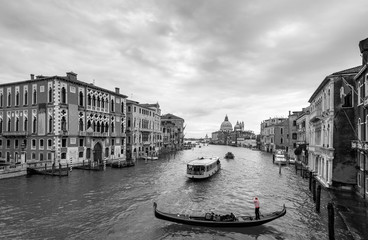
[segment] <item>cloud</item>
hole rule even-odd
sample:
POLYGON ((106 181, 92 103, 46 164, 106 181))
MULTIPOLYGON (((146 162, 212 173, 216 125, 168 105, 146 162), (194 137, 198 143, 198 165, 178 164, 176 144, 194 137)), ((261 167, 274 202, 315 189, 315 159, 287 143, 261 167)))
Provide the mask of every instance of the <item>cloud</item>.
POLYGON ((368 36, 362 24, 368 21, 366 11, 368 2, 362 0, 347 3, 343 1, 326 1, 314 3, 286 0, 274 2, 267 1, 179 0, 142 1, 114 0, 106 2, 96 1, 10 1, 0 0, 2 4, 0 11, 0 51, 0 73, 1 83, 11 82, 28 79, 30 73, 46 75, 63 75, 68 71, 76 72, 80 80, 96 84, 110 90, 119 87, 122 94, 142 103, 159 102, 163 113, 172 113, 184 118, 187 124, 186 136, 201 137, 218 130, 226 114, 234 126, 237 121, 244 121, 246 128, 259 132, 260 121, 278 115, 286 116, 289 111, 296 111, 308 105, 308 99, 326 75, 361 64, 358 42, 368 36))

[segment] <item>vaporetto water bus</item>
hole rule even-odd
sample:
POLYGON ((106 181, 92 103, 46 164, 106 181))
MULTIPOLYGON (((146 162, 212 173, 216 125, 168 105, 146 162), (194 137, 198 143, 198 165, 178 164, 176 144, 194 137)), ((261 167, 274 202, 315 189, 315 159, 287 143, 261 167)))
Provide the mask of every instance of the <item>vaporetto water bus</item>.
POLYGON ((221 167, 221 163, 220 162, 219 157, 200 157, 200 158, 193 160, 188 163, 187 164, 187 177, 191 179, 203 179, 208 178, 212 176, 219 171, 221 167))

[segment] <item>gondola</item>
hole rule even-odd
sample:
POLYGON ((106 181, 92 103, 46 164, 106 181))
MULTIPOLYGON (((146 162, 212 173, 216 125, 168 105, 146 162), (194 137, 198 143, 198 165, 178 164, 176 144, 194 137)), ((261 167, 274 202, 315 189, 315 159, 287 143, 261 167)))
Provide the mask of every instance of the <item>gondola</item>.
POLYGON ((227 154, 226 152, 225 159, 234 159, 234 154, 232 152, 228 152, 227 154))
POLYGON ((194 216, 182 214, 177 214, 167 213, 157 210, 157 205, 155 201, 153 204, 155 217, 164 220, 178 223, 198 226, 215 227, 220 227, 224 228, 229 227, 251 227, 261 225, 267 223, 283 216, 286 214, 286 209, 285 204, 282 210, 266 214, 261 214, 259 220, 255 220, 255 216, 234 216, 233 214, 220 216, 221 215, 215 215, 212 213, 207 213, 203 216, 194 216))

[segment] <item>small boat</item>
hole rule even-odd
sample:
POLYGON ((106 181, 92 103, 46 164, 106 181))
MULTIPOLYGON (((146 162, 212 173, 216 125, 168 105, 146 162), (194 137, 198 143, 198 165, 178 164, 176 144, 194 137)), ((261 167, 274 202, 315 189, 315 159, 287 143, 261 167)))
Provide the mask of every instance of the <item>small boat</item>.
POLYGON ((232 152, 228 152, 227 154, 226 152, 225 159, 234 159, 234 154, 232 152))
POLYGON ((193 160, 187 164, 187 177, 191 179, 204 179, 208 178, 212 176, 219 171, 221 167, 221 163, 220 162, 219 157, 200 157, 199 159, 193 160))
POLYGON ((114 161, 113 163, 112 161, 111 167, 114 168, 122 168, 135 166, 135 163, 130 161, 114 161))
POLYGON ((240 216, 235 216, 234 214, 220 215, 216 215, 213 213, 207 213, 203 216, 193 216, 185 214, 177 214, 167 213, 157 210, 157 204, 154 202, 153 204, 155 217, 164 220, 178 223, 198 226, 215 227, 251 227, 261 225, 267 223, 283 216, 286 214, 286 209, 285 204, 282 210, 266 214, 261 214, 260 219, 256 220, 254 215, 240 216))
POLYGON ((273 161, 276 165, 277 164, 285 165, 287 162, 285 155, 285 152, 283 151, 277 150, 273 156, 273 161))

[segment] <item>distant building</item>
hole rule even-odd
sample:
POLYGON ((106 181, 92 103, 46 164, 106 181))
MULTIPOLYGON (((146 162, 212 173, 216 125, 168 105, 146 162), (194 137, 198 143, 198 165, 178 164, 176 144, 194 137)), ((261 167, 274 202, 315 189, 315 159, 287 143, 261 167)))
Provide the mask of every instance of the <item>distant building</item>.
POLYGON ((168 114, 162 115, 161 118, 162 140, 163 147, 162 150, 164 152, 182 149, 184 144, 184 130, 185 128, 184 123, 184 119, 169 113, 168 114))
POLYGON ((159 104, 141 104, 138 102, 130 100, 127 100, 127 155, 128 159, 136 159, 143 158, 147 156, 157 155, 160 150, 162 146, 161 131, 161 112, 159 104))
POLYGON ((229 120, 227 115, 226 114, 224 121, 221 123, 220 130, 212 133, 211 143, 213 144, 228 145, 241 146, 245 144, 246 145, 252 145, 256 146, 256 137, 253 131, 248 130, 244 130, 244 122, 241 122, 237 121, 237 122, 233 129, 232 125, 229 120))
POLYGON ((309 107, 305 108, 303 108, 301 114, 296 118, 297 134, 297 141, 296 143, 298 148, 301 148, 302 152, 300 155, 298 160, 302 161, 302 162, 306 167, 308 164, 308 153, 307 149, 309 144, 309 133, 310 135, 309 126, 309 107))
POLYGON ((3 84, 0 85, 0 158, 13 163, 45 162, 78 165, 85 161, 100 163, 104 160, 126 159, 125 126, 126 96, 120 93, 118 88, 112 91, 78 80, 76 73, 69 72, 64 76, 31 76, 29 80, 3 84))
POLYGON ((287 118, 288 124, 288 128, 287 141, 288 139, 287 146, 287 152, 289 157, 294 158, 295 158, 294 150, 298 147, 297 140, 297 123, 296 119, 303 113, 300 111, 292 111, 294 112, 289 111, 288 120, 287 118))
POLYGON ((282 149, 287 151, 288 149, 288 135, 289 123, 287 118, 279 117, 275 117, 262 121, 261 125, 260 136, 260 150, 266 151, 269 152, 273 152, 277 149, 282 149))

